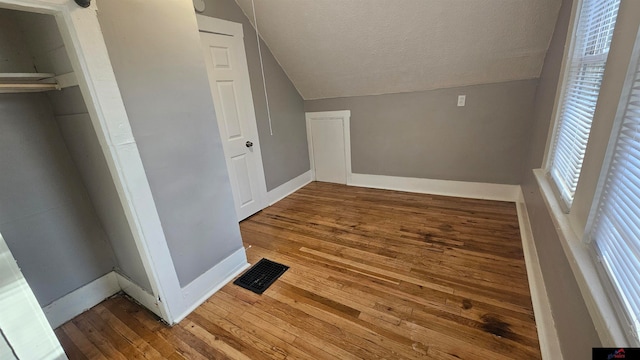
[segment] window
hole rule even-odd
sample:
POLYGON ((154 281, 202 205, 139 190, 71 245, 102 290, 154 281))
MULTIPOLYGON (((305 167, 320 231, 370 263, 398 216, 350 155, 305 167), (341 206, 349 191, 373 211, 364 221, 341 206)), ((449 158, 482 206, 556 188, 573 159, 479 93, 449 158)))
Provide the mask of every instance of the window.
POLYGON ((549 174, 567 208, 571 206, 575 193, 586 149, 587 143, 599 93, 617 15, 620 0, 583 0, 575 33, 573 48, 567 64, 567 73, 559 113, 558 123, 551 152, 549 174))
POLYGON ((593 226, 590 235, 598 257, 617 295, 614 299, 626 327, 628 337, 637 343, 640 332, 640 65, 636 65, 631 75, 633 81, 631 85, 626 107, 611 155, 609 168, 604 178, 602 193, 596 209, 593 226))

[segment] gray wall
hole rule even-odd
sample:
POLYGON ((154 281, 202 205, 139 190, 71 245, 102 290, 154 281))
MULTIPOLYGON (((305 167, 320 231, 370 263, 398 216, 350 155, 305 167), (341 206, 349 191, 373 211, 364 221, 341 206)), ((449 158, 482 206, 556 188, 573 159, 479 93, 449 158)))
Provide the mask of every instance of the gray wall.
MULTIPOLYGON (((529 131, 531 138, 530 148, 523 164, 523 179, 522 186, 548 294, 563 353, 566 359, 582 359, 590 357, 590 347, 600 346, 600 341, 584 302, 548 211, 531 170, 543 167, 543 160, 549 129, 553 122, 553 108, 560 76, 563 53, 565 47, 571 12, 572 0, 564 0, 562 6, 554 34, 545 62, 536 97, 532 127, 529 131)), ((574 224, 579 227, 576 231, 583 232, 594 195, 596 186, 613 123, 636 34, 640 25, 640 3, 636 1, 626 1, 622 0, 619 15, 598 103, 576 196, 569 216, 574 224)))
POLYGON ((241 247, 242 243, 208 82, 192 2, 187 0, 146 1, 140 0, 110 0, 97 2, 98 16, 110 57, 147 176, 181 286, 186 285, 241 247))
POLYGON ((520 184, 521 162, 528 139, 527 129, 529 125, 537 79, 417 92, 305 101, 305 111, 351 110, 351 145, 352 169, 353 173, 508 184, 520 184), (458 94, 466 94, 466 107, 456 107, 458 94))
POLYGON ((267 188, 270 190, 311 169, 309 163, 303 100, 296 89, 275 59, 269 49, 261 39, 261 47, 274 136, 270 135, 265 97, 260 66, 255 30, 245 15, 234 0, 206 0, 206 9, 203 15, 219 18, 243 24, 245 47, 260 141, 267 188))
POLYGON ((0 194, 0 230, 42 307, 112 270, 115 260, 106 235, 102 228, 57 126, 48 100, 44 94, 0 94, 0 194))
POLYGON ((29 61, 33 63, 36 71, 46 73, 53 73, 58 75, 73 72, 72 66, 68 56, 54 17, 49 15, 32 13, 20 11, 4 10, 0 11, 14 20, 21 33, 19 37, 25 39, 21 43, 28 49, 29 61))
POLYGON ((21 34, 18 25, 13 17, 13 12, 0 9, 0 72, 34 72, 34 64, 28 49, 25 43, 24 38, 21 34))

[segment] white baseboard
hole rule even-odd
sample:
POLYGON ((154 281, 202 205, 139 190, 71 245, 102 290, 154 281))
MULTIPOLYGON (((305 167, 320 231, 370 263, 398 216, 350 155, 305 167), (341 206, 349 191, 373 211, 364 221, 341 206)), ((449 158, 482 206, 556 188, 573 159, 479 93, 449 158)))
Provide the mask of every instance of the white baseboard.
POLYGON ((158 304, 154 296, 146 291, 136 284, 124 276, 114 271, 118 284, 121 290, 146 308, 160 317, 162 317, 158 304))
POLYGON ((103 301, 107 298, 121 291, 123 291, 151 311, 160 316, 160 311, 154 296, 115 271, 113 271, 64 296, 43 308, 43 310, 52 328, 56 328, 103 301))
POLYGON ((530 222, 523 195, 521 189, 519 192, 519 198, 516 202, 517 212, 519 223, 530 291, 541 351, 542 359, 546 360, 551 359, 557 359, 561 360, 563 358, 551 309, 534 240, 530 222))
POLYGON ((409 192, 480 199, 516 202, 518 199, 520 186, 515 185, 456 181, 390 176, 352 173, 351 180, 347 185, 409 192))
MULTIPOLYGON (((122 275, 114 271, 103 276, 44 307, 43 310, 52 328, 56 328, 77 316, 111 296, 119 292, 123 291, 151 311, 160 316, 160 310, 155 297, 122 275)), ((175 319, 174 323, 179 322, 216 292, 249 266, 246 258, 245 249, 242 248, 232 254, 217 265, 190 283, 182 289, 182 296, 187 310, 175 319)))
POLYGON ((249 267, 246 257, 245 249, 241 248, 202 275, 197 278, 183 288, 182 293, 186 310, 173 320, 175 324, 181 321, 216 292, 247 268, 249 267))
POLYGON ((105 299, 117 293, 121 290, 114 271, 107 274, 66 295, 43 308, 43 310, 52 328, 56 328, 80 314, 103 301, 105 299))
POLYGON ((267 198, 269 206, 274 204, 308 184, 312 181, 314 177, 311 169, 293 179, 273 189, 267 193, 267 198))

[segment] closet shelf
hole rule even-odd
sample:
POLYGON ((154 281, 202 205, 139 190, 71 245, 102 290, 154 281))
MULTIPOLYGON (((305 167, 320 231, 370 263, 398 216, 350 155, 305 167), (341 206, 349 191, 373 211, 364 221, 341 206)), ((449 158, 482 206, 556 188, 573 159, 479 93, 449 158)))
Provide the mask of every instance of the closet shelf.
POLYGON ((11 82, 16 81, 37 81, 55 78, 55 74, 49 73, 0 73, 0 82, 4 82, 9 81, 11 82))
POLYGON ((35 92, 40 92, 60 89, 55 78, 55 74, 47 73, 0 73, 0 93, 12 93, 35 92))

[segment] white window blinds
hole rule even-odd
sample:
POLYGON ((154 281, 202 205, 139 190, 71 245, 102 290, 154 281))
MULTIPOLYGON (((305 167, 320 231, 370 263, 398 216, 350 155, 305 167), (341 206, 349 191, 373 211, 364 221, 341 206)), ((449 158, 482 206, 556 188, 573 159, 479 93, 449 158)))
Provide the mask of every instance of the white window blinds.
POLYGON ((566 206, 570 207, 575 193, 586 149, 587 142, 605 68, 608 53, 617 15, 620 0, 583 0, 574 39, 573 52, 570 56, 567 71, 567 76, 561 100, 560 113, 551 155, 550 174, 566 206))
POLYGON ((613 151, 610 167, 605 180, 602 194, 596 212, 591 238, 608 276, 617 291, 619 299, 623 306, 626 319, 629 325, 628 331, 637 341, 640 330, 640 139, 640 65, 635 73, 631 91, 615 147, 613 151))

